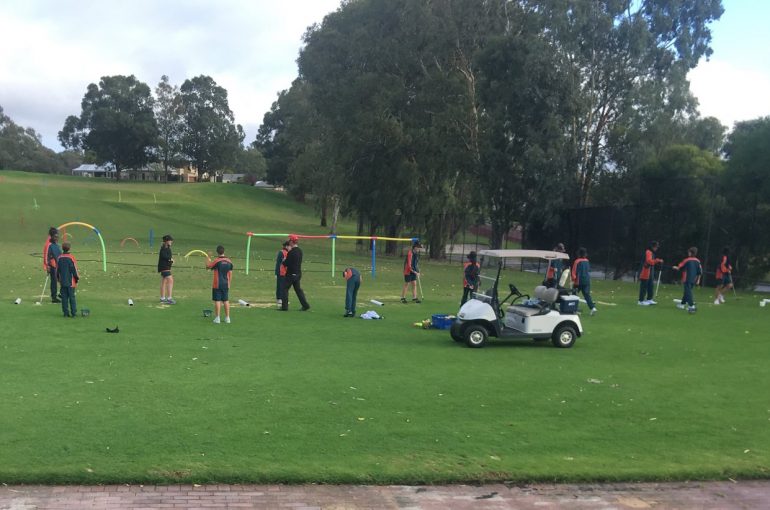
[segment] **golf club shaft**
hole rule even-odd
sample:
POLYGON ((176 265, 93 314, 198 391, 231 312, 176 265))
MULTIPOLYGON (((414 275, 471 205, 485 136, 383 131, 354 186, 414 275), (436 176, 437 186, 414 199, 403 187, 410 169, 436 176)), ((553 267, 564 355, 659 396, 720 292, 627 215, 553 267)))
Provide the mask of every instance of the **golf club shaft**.
POLYGON ((46 276, 39 300, 40 303, 42 303, 43 295, 44 297, 45 292, 49 279, 50 275, 48 274, 46 274, 46 276))
POLYGON ((417 280, 420 291, 421 299, 422 301, 424 298, 423 290, 422 287, 421 282, 421 278, 419 274, 417 277, 417 280))
POLYGON ((658 271, 657 281, 656 285, 655 296, 657 299, 661 278, 662 273, 662 269, 661 267, 658 271))

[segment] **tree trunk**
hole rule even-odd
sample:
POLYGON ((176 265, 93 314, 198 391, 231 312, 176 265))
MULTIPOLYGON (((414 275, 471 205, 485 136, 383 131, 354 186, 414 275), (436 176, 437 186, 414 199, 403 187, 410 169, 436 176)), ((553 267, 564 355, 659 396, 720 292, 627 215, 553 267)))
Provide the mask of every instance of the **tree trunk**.
POLYGON ((336 234, 338 220, 340 209, 340 200, 338 195, 334 195, 332 198, 332 225, 330 231, 331 234, 336 234))
POLYGON ((320 224, 321 227, 327 227, 327 218, 328 200, 326 196, 321 199, 320 224))
MULTIPOLYGON (((386 241, 385 253, 388 255, 396 255, 399 242, 397 241, 386 241)), ((394 222, 387 226, 387 237, 398 237, 398 222, 394 222)))
MULTIPOLYGON (((363 216, 359 214, 357 222, 357 236, 362 236, 364 231, 364 220, 363 216)), ((363 244, 363 243, 361 239, 357 239, 356 241, 357 251, 363 244)))

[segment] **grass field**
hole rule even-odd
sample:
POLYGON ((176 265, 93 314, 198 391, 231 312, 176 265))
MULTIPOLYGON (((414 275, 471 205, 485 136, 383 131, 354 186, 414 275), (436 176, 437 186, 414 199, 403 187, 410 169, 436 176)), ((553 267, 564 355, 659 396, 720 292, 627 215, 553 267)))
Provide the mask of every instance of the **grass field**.
MULTIPOLYGON (((376 282, 366 276, 359 297, 359 313, 371 297, 386 302, 383 321, 343 319, 344 279, 330 277, 328 241, 303 241, 307 272, 302 282, 313 309, 302 314, 294 297, 289 314, 273 310, 273 259, 279 240, 255 240, 251 275, 243 274, 246 230, 323 233, 310 209, 273 192, 232 185, 165 185, 117 183, 0 171, 0 212, 5 280, 0 299, 0 483, 326 482, 397 483, 472 481, 680 480, 770 476, 770 336, 767 332, 770 309, 756 306, 760 297, 746 292, 718 307, 710 305, 711 288, 695 291, 700 311, 692 316, 672 307, 679 287, 662 287, 659 307, 636 307, 636 285, 595 280, 594 298, 617 306, 600 306, 596 317, 583 316, 585 333, 572 349, 555 349, 548 343, 497 341, 482 349, 469 349, 452 342, 447 331, 415 329, 411 324, 435 313, 457 312, 462 280, 459 266, 424 262, 424 304, 399 305, 401 259, 380 257, 376 282), (92 311, 88 318, 64 319, 58 305, 35 306, 44 279, 39 256, 48 226, 79 220, 98 226, 107 241, 108 272, 101 272, 101 256, 88 228, 69 228, 82 273, 77 304, 92 311), (202 269, 203 258, 181 256, 191 249, 213 250, 221 242, 236 264, 230 300, 245 299, 258 306, 233 308, 231 325, 213 325, 200 311, 210 307, 210 274, 202 269), (174 234, 176 307, 158 305, 157 247, 148 247, 148 230, 174 234), (119 244, 127 235, 138 239, 140 247, 119 244), (117 324, 120 334, 104 333, 117 324)), ((340 241, 336 265, 369 269, 369 256, 340 241)), ((509 270, 504 280, 531 289, 541 277, 509 270)), ((351 223, 342 225, 339 233, 354 233, 351 223)))

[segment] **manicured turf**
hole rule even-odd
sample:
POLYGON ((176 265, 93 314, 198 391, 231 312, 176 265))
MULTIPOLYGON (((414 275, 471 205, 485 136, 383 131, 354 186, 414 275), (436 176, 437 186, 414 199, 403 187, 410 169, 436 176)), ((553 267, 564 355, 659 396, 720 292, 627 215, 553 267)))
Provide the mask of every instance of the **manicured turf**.
MULTIPOLYGON (((658 307, 636 307, 636 286, 614 282, 594 281, 594 298, 617 306, 600 305, 596 317, 583 317, 585 334, 572 349, 556 349, 548 343, 497 341, 476 351, 454 343, 446 331, 420 330, 411 324, 435 313, 457 312, 462 274, 458 266, 424 263, 424 304, 399 305, 401 260, 379 258, 377 281, 365 276, 358 312, 373 308, 387 317, 382 322, 343 318, 344 280, 330 277, 328 241, 303 241, 308 271, 302 281, 313 309, 301 313, 293 296, 289 314, 274 312, 272 262, 279 240, 254 240, 253 274, 242 274, 246 230, 322 233, 310 209, 273 192, 232 185, 144 185, 0 172, 0 200, 5 276, 0 303, 0 483, 227 482, 352 482, 401 483, 490 480, 617 480, 767 477, 770 468, 769 309, 756 306, 760 297, 746 292, 718 307, 709 304, 710 289, 696 291, 699 311, 693 316, 672 307, 679 288, 663 286, 658 307), (102 273, 99 253, 86 228, 69 229, 83 275, 77 297, 79 306, 92 310, 88 318, 64 319, 58 305, 35 306, 44 278, 38 257, 48 226, 78 220, 100 227, 108 244, 108 273, 102 273), (200 311, 210 307, 210 274, 201 269, 203 258, 181 256, 191 249, 211 250, 222 242, 236 263, 231 300, 245 299, 259 306, 233 308, 233 324, 213 325, 200 311), (146 246, 150 227, 157 237, 169 231, 175 236, 175 307, 158 306, 157 246, 146 246), (387 302, 384 309, 365 305, 371 297, 387 302), (140 248, 119 241, 128 235, 141 241, 140 248), (118 335, 104 332, 119 325, 118 335)), ((338 271, 350 264, 368 271, 369 256, 340 241, 338 245, 338 271)), ((541 277, 509 270, 504 280, 530 290, 541 277)), ((339 232, 352 234, 354 226, 346 222, 339 232)))

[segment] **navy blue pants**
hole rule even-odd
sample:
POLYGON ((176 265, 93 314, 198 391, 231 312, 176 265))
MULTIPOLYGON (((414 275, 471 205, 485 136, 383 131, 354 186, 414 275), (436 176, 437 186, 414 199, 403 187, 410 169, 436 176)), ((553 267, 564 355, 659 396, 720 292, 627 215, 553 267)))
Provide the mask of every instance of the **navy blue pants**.
POLYGON ((477 292, 477 289, 466 287, 464 287, 463 291, 463 295, 461 301, 461 306, 466 302, 467 302, 469 298, 472 298, 472 293, 477 292))
POLYGON ((585 284, 577 286, 578 292, 582 292, 582 293, 586 301, 587 306, 589 310, 592 310, 595 306, 590 294, 590 284, 585 284))
POLYGON ((76 312, 77 310, 75 293, 76 289, 72 287, 61 286, 61 300, 62 310, 65 317, 76 316, 76 312))
POLYGON ((693 289, 694 285, 693 283, 683 283, 684 292, 682 302, 683 305, 688 305, 694 307, 693 289))
POLYGON ((360 276, 353 276, 347 280, 346 290, 345 311, 355 314, 357 294, 360 287, 361 281, 360 276))
POLYGON ((284 283, 285 276, 276 276, 276 300, 281 299, 282 292, 282 288, 284 283))
POLYGON ((651 274, 651 277, 645 280, 640 280, 639 301, 652 300, 654 296, 654 291, 653 293, 654 285, 654 280, 651 274))
POLYGON ((58 299, 57 284, 57 276, 55 268, 49 268, 51 301, 58 299))

